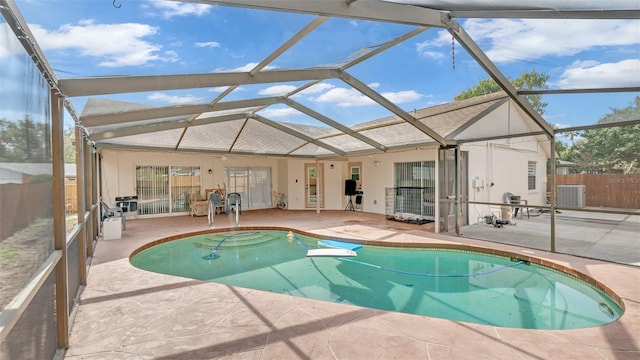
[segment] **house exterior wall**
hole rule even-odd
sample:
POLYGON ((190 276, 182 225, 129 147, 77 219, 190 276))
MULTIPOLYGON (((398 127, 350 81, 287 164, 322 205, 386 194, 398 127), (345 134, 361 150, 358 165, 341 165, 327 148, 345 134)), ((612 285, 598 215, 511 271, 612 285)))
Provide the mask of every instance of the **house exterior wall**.
MULTIPOLYGON (((109 149, 102 149, 102 194, 107 203, 113 205, 117 196, 135 195, 135 169, 137 165, 167 165, 200 166, 202 175, 201 184, 202 190, 225 185, 224 167, 271 167, 273 191, 285 192, 290 210, 305 210, 305 164, 316 164, 315 159, 281 158, 272 158, 261 156, 227 156, 186 153, 165 153, 109 149), (207 173, 212 168, 212 174, 207 173)), ((464 144, 460 150, 469 152, 469 201, 501 203, 505 191, 521 196, 531 204, 544 204, 546 156, 534 137, 528 139, 495 141, 464 144), (527 170, 529 161, 536 161, 536 189, 532 191, 527 190, 527 170)), ((341 159, 317 161, 324 167, 324 203, 323 210, 344 210, 348 200, 344 193, 344 183, 349 175, 348 163, 361 162, 361 188, 363 192, 362 211, 385 214, 385 189, 394 186, 394 164, 399 162, 438 161, 438 147, 408 151, 349 157, 341 159)), ((478 218, 491 213, 497 207, 485 205, 469 205, 469 223, 475 223, 478 218)))
MULTIPOLYGON (((469 152, 469 201, 502 203, 505 193, 509 192, 525 200, 532 205, 544 205, 546 193, 546 154, 538 139, 534 137, 524 137, 515 139, 465 144, 461 149, 469 152), (535 183, 536 189, 528 190, 528 165, 530 161, 537 163, 535 169, 536 178, 535 183)), ((500 208, 495 206, 470 204, 469 209, 469 223, 474 223, 484 216, 492 214, 499 214, 500 208)))

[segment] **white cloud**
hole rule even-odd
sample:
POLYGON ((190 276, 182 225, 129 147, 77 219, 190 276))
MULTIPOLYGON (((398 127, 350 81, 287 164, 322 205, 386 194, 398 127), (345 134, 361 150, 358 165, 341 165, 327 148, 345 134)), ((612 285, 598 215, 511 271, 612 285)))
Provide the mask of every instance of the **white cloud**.
POLYGON ((173 52, 166 52, 164 57, 160 54, 161 46, 144 40, 145 37, 156 35, 158 28, 144 24, 133 23, 113 24, 101 24, 95 23, 91 20, 86 20, 75 24, 64 24, 59 29, 49 31, 36 24, 29 25, 39 44, 45 50, 66 50, 70 49, 77 50, 81 55, 93 57, 100 59, 99 66, 110 67, 141 65, 154 61, 177 61, 177 54, 173 52))
POLYGON ((194 44, 198 47, 205 47, 216 48, 220 47, 220 43, 213 41, 209 41, 211 42, 197 42, 194 44))
POLYGON ((605 63, 601 64, 595 61, 576 61, 559 76, 558 86, 561 88, 583 88, 606 87, 628 87, 640 85, 640 59, 631 59, 622 61, 615 63, 605 63))
MULTIPOLYGON (((528 61, 542 58, 546 56, 571 56, 584 51, 613 46, 634 46, 640 43, 637 20, 567 20, 545 19, 500 19, 496 20, 482 19, 468 19, 461 25, 475 42, 479 44, 491 60, 497 63, 506 63, 516 61, 528 61)), ((417 44, 417 51, 425 56, 435 48, 451 47, 451 35, 443 29, 435 39, 417 44)))
POLYGON ((423 53, 422 51, 422 56, 435 60, 440 60, 445 58, 445 54, 441 52, 428 51, 424 51, 423 53))
POLYGON ((292 85, 275 85, 266 88, 259 91, 258 94, 262 95, 271 96, 279 96, 284 95, 290 92, 295 90, 297 87, 292 85))
POLYGON ((176 16, 186 16, 190 15, 201 16, 207 14, 210 10, 212 6, 204 4, 184 3, 175 1, 155 0, 149 0, 149 2, 153 7, 162 11, 162 17, 166 19, 176 16))
MULTIPOLYGON (((363 106, 375 104, 374 101, 365 95, 354 89, 347 88, 332 87, 328 91, 321 95, 316 97, 310 98, 310 100, 318 102, 336 103, 340 107, 363 106)), ((404 90, 406 91, 392 92, 384 92, 380 95, 397 104, 411 102, 422 98, 422 95, 412 90, 404 90)), ((379 87, 380 83, 371 83, 368 86, 374 89, 379 87)))
POLYGON ((385 92, 381 94, 383 96, 391 101, 391 102, 399 104, 402 103, 406 103, 418 100, 423 97, 422 95, 412 90, 406 90, 408 91, 390 92, 385 92))
POLYGON ((162 61, 167 62, 176 62, 179 60, 179 56, 178 55, 175 51, 171 50, 170 50, 163 52, 164 56, 161 59, 162 61))
POLYGON ((206 101, 206 99, 199 97, 187 95, 188 96, 178 96, 155 92, 146 97, 150 100, 158 101, 170 104, 193 104, 202 103, 206 101))
POLYGON ((374 104, 375 102, 369 98, 358 91, 353 89, 341 88, 334 88, 321 95, 312 99, 313 100, 319 102, 326 102, 335 103, 339 106, 343 107, 356 106, 361 106, 374 104))
POLYGON ((424 57, 433 59, 437 60, 441 59, 445 57, 444 53, 440 52, 434 51, 434 49, 439 48, 446 46, 451 46, 451 36, 448 32, 443 30, 437 32, 437 37, 433 40, 429 40, 422 42, 416 44, 416 49, 419 54, 424 57))
POLYGON ((292 117, 290 116, 300 115, 300 112, 292 108, 287 107, 279 108, 270 107, 265 109, 258 112, 258 114, 264 117, 270 119, 281 118, 292 117))

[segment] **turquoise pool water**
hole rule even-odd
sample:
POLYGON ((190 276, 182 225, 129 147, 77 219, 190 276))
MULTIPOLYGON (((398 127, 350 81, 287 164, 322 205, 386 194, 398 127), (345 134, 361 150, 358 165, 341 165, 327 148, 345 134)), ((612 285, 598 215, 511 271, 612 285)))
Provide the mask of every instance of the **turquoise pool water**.
POLYGON ((306 257, 308 249, 318 248, 318 239, 300 235, 287 236, 287 232, 271 231, 254 231, 204 234, 166 242, 136 253, 131 259, 131 263, 138 268, 154 272, 327 301, 351 304, 366 307, 504 327, 544 329, 575 329, 606 324, 619 318, 623 311, 613 300, 594 287, 572 276, 541 266, 507 258, 458 250, 364 246, 356 251, 357 256, 348 258, 318 257, 306 257))

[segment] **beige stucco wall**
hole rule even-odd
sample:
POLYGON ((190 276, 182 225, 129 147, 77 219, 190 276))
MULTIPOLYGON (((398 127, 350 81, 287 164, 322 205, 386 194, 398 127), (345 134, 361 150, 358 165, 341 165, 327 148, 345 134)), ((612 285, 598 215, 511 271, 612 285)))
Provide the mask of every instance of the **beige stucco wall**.
MULTIPOLYGON (((202 175, 202 190, 225 185, 224 168, 229 166, 256 167, 271 167, 273 190, 286 193, 290 210, 305 209, 305 164, 316 164, 316 159, 279 158, 260 156, 225 156, 208 154, 101 149, 102 175, 102 194, 107 203, 113 205, 115 196, 135 195, 135 165, 167 165, 200 166, 202 175), (213 174, 207 173, 210 168, 213 174)), ((542 150, 539 140, 532 137, 498 141, 464 144, 461 149, 469 152, 469 200, 473 201, 501 203, 504 192, 511 192, 521 196, 532 204, 544 204, 546 156, 542 150), (527 191, 527 161, 537 161, 537 190, 527 191), (477 177, 479 181, 475 188, 473 180, 477 177)), ((335 210, 344 209, 349 198, 344 195, 344 182, 349 176, 348 163, 361 162, 361 188, 364 193, 361 207, 362 211, 385 214, 385 189, 394 186, 394 164, 400 162, 425 161, 438 161, 438 147, 429 148, 319 161, 325 172, 323 179, 324 209, 335 210)), ((469 221, 474 224, 476 219, 491 212, 491 207, 484 205, 471 205, 469 209, 469 221)), ((436 164, 436 177, 439 168, 436 164)), ((439 190, 436 183, 436 195, 439 190)))
MULTIPOLYGON (((461 150, 469 152, 469 201, 500 203, 503 201, 503 196, 507 191, 517 195, 532 205, 544 205, 546 192, 546 155, 542 148, 546 145, 538 139, 533 137, 527 137, 508 140, 465 144, 461 150), (528 190, 528 161, 536 161, 536 190, 528 190), (474 187, 474 179, 478 180, 474 187)), ((469 205, 469 223, 475 223, 478 218, 499 210, 496 206, 478 205, 469 205)))

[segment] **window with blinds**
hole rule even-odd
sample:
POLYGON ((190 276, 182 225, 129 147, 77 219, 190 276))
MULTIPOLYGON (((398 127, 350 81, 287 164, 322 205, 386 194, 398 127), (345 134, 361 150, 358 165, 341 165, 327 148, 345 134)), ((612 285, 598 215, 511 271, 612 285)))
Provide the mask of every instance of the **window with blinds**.
POLYGON ((200 192, 201 180, 200 167, 182 166, 176 166, 138 165, 136 168, 136 194, 138 197, 138 206, 140 215, 147 215, 177 213, 188 212, 190 194, 200 192))
POLYGON ((240 194, 242 208, 247 209, 268 208, 272 207, 272 199, 271 168, 253 167, 226 167, 225 171, 227 182, 227 193, 235 192, 240 194))
POLYGON ((535 190, 536 188, 536 167, 537 163, 534 161, 529 161, 528 164, 528 190, 535 190))

